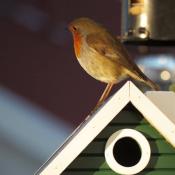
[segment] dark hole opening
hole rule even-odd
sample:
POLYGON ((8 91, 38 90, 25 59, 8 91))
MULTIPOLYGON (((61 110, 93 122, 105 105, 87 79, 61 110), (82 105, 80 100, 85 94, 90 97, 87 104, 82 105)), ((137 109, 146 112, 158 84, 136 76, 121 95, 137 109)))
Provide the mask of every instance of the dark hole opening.
POLYGON ((114 157, 117 162, 121 165, 126 167, 130 167, 136 165, 139 161, 141 157, 141 151, 139 146, 137 142, 133 139, 129 137, 125 137, 117 141, 114 146, 113 151, 114 157))

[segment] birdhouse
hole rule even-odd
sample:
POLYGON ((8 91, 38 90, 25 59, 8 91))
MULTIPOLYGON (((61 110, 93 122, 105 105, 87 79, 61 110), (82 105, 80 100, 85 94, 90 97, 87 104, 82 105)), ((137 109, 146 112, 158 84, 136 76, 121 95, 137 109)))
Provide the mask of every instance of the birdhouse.
POLYGON ((58 150, 53 155, 39 170, 35 175, 114 175, 118 174, 129 175, 135 174, 144 175, 175 175, 175 93, 163 91, 148 91, 144 95, 132 82, 128 81, 97 111, 93 114, 87 117, 58 150))

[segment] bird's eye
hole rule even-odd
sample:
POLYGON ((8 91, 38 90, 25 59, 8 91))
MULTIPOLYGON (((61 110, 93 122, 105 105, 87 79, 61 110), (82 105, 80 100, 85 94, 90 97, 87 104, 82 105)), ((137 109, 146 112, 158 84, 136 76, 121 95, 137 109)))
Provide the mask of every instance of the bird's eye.
POLYGON ((75 32, 76 30, 78 29, 74 26, 72 27, 75 32))

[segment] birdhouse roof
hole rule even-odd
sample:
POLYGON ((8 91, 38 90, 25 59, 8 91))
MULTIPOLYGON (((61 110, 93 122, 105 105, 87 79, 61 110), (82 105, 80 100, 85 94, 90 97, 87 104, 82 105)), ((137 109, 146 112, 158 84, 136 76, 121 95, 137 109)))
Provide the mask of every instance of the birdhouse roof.
POLYGON ((92 142, 95 137, 104 129, 130 101, 135 107, 154 128, 173 146, 175 147, 175 110, 174 106, 175 102, 175 93, 171 92, 161 91, 149 91, 144 94, 130 81, 128 81, 97 111, 93 114, 87 117, 72 134, 65 142, 53 155, 40 169, 35 175, 56 175, 61 174, 76 157, 86 148, 88 144, 92 142))

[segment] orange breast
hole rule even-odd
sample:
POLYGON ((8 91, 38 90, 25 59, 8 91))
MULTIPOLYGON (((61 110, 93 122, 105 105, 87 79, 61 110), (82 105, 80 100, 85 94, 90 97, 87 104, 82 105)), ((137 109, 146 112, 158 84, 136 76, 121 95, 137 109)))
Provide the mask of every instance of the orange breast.
POLYGON ((76 57, 78 58, 80 54, 81 44, 81 37, 79 33, 78 32, 74 32, 74 36, 73 34, 74 40, 74 46, 76 57))

